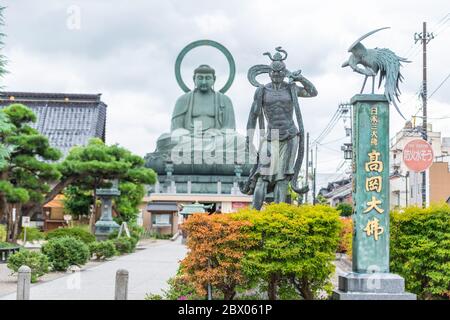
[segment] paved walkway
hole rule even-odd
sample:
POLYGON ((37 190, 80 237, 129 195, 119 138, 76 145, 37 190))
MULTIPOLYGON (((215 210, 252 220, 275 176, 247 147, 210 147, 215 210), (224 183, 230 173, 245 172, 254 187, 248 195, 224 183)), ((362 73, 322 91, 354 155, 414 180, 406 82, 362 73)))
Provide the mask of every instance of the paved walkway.
MULTIPOLYGON (((179 261, 184 258, 187 251, 186 247, 181 244, 181 236, 175 242, 160 240, 155 243, 147 245, 145 249, 139 250, 132 254, 122 256, 94 267, 67 275, 45 283, 32 285, 30 295, 30 300, 110 300, 114 299, 115 274, 118 269, 127 269, 129 273, 128 299, 132 300, 142 300, 149 293, 160 294, 162 290, 168 288, 166 281, 177 273, 179 261)), ((0 296, 0 300, 11 300, 16 299, 16 293, 0 296)))

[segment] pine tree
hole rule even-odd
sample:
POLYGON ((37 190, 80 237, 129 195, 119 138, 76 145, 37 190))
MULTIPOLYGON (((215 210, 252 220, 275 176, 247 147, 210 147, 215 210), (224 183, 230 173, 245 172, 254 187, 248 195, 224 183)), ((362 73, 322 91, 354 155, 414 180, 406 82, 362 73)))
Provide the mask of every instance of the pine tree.
POLYGON ((0 137, 1 144, 9 148, 9 154, 0 171, 0 213, 7 222, 7 241, 15 241, 19 232, 21 223, 21 218, 24 212, 23 207, 30 203, 41 203, 46 193, 50 191, 50 183, 59 179, 61 175, 57 169, 56 165, 50 162, 58 160, 62 155, 57 149, 50 147, 48 139, 30 126, 29 124, 36 121, 36 117, 32 110, 25 106, 20 104, 13 104, 0 111, 2 115, 0 118, 6 119, 10 129, 3 131, 0 137))

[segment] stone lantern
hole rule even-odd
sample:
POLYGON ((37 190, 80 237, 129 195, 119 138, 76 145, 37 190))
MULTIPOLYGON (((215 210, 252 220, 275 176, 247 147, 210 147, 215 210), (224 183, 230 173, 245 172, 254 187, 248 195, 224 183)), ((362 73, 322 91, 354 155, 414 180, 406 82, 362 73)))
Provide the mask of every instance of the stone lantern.
POLYGON ((111 188, 96 189, 96 193, 101 201, 101 216, 100 220, 96 222, 95 227, 95 235, 98 241, 107 240, 109 235, 115 230, 119 230, 119 225, 113 220, 112 215, 112 201, 113 197, 121 195, 118 189, 118 181, 114 180, 111 188))

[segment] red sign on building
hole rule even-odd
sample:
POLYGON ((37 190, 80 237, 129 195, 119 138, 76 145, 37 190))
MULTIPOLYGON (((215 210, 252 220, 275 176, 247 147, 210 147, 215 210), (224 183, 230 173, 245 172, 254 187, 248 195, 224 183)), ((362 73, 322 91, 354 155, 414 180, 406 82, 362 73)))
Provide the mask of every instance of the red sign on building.
POLYGON ((408 169, 415 172, 421 172, 427 170, 431 166, 434 157, 433 152, 431 145, 427 142, 421 139, 416 139, 407 143, 404 148, 403 153, 403 160, 408 169))
POLYGON ((235 210, 236 210, 247 207, 251 204, 250 203, 242 202, 232 202, 232 209, 235 210))

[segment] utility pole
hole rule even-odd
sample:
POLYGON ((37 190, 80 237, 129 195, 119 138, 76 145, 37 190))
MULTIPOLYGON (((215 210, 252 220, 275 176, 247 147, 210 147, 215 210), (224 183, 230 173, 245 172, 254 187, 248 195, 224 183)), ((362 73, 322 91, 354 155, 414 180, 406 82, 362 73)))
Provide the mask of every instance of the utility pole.
POLYGON ((405 177, 405 207, 408 207, 408 183, 409 171, 407 171, 404 177, 405 177))
MULTIPOLYGON (((313 152, 313 148, 310 149, 311 165, 312 180, 312 203, 315 204, 315 192, 314 187, 315 183, 314 178, 315 180, 314 167, 314 161, 313 152)), ((317 159, 316 160, 317 162, 317 159)))
MULTIPOLYGON (((313 175, 314 178, 313 183, 313 203, 315 206, 316 202, 316 183, 317 165, 318 160, 317 156, 318 148, 318 144, 316 144, 315 153, 315 161, 313 175)), ((312 153, 312 148, 311 151, 312 153)))
MULTIPOLYGON (((421 33, 415 33, 414 38, 416 43, 421 40, 423 52, 423 76, 422 93, 421 91, 422 99, 422 108, 423 112, 422 133, 423 138, 426 142, 428 140, 427 127, 427 45, 434 37, 434 35, 427 32, 426 22, 423 22, 423 29, 421 33)), ((422 172, 422 207, 425 208, 426 206, 426 170, 422 172)))
MULTIPOLYGON (((305 180, 307 185, 309 186, 309 180, 308 182, 309 176, 309 132, 307 132, 306 141, 306 165, 305 180)), ((307 204, 308 202, 308 192, 306 192, 305 195, 305 199, 304 203, 307 204)))

